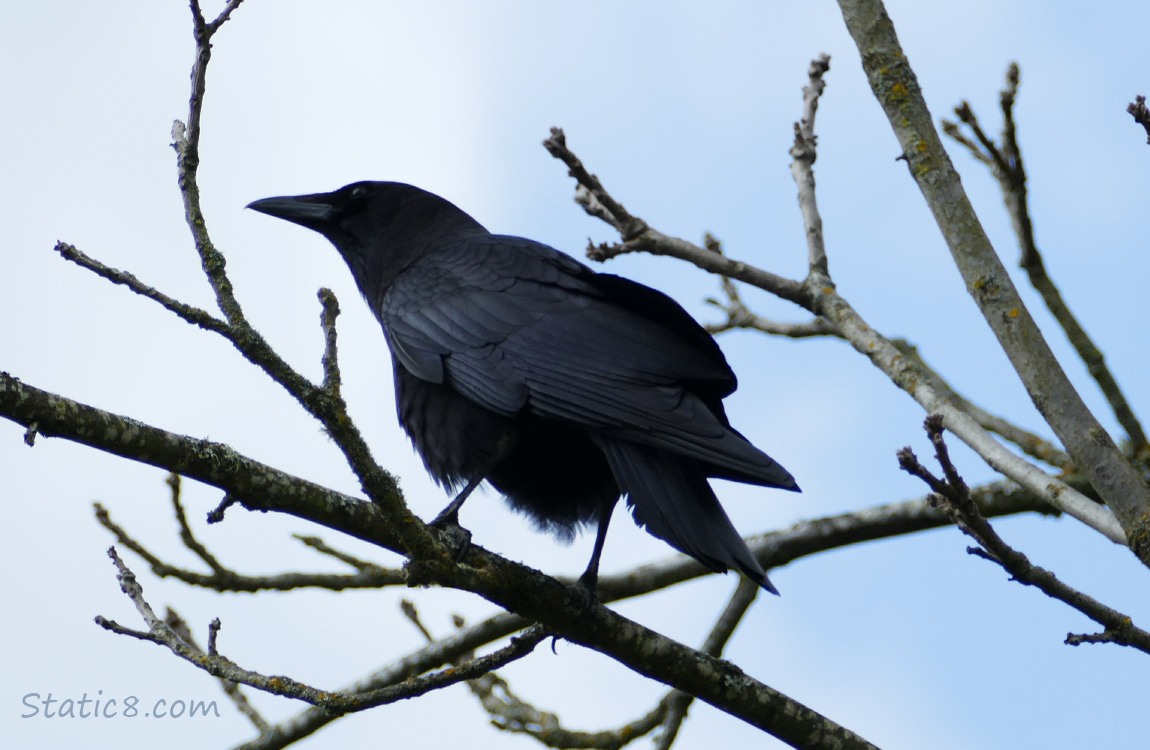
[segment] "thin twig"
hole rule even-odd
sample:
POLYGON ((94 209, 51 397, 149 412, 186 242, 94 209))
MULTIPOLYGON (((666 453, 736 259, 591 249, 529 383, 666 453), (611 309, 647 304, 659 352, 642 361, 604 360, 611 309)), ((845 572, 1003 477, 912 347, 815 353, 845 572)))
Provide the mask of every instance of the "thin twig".
MULTIPOLYGON (((468 682, 468 687, 488 713, 493 725, 504 731, 529 735, 547 747, 573 749, 592 749, 617 750, 649 733, 660 725, 667 712, 669 704, 665 698, 649 713, 616 729, 589 732, 564 728, 556 714, 542 710, 522 699, 512 691, 507 681, 493 671, 468 682)), ((402 611, 432 645, 436 640, 421 621, 413 604, 405 600, 401 603, 402 611)), ((463 628, 465 623, 461 617, 454 616, 455 628, 463 628)), ((472 653, 461 654, 464 659, 474 658, 472 653)))
POLYGON ((224 520, 227 509, 239 502, 238 497, 226 492, 221 500, 206 516, 206 520, 209 525, 219 523, 224 520))
POLYGON ((1136 124, 1141 125, 1145 130, 1147 134, 1147 143, 1150 144, 1150 109, 1147 108, 1145 95, 1136 95, 1134 101, 1127 106, 1127 112, 1132 115, 1136 124))
POLYGON ((179 527, 180 538, 184 545, 201 559, 216 574, 226 571, 224 567, 218 560, 195 536, 187 520, 181 498, 181 479, 179 474, 173 472, 168 475, 166 482, 170 487, 172 503, 179 527))
MULTIPOLYGON (((759 586, 744 576, 739 582, 731 598, 700 649, 704 653, 719 657, 728 641, 754 601, 759 591, 759 586)), ((655 750, 668 750, 674 742, 688 709, 694 697, 682 691, 672 690, 660 704, 667 709, 654 744, 655 750)))
MULTIPOLYGON (((724 304, 714 298, 706 298, 706 302, 724 311, 727 316, 727 321, 720 324, 712 324, 704 327, 713 335, 733 329, 754 329, 768 334, 796 338, 823 336, 837 336, 837 331, 819 316, 805 323, 788 323, 769 320, 751 312, 742 299, 735 281, 728 277, 722 276, 720 283, 727 300, 724 304)), ((704 247, 709 251, 723 256, 722 244, 712 234, 706 233, 704 237, 704 247)))
POLYGON ((325 347, 321 362, 323 371, 323 387, 333 398, 340 398, 342 380, 338 360, 336 320, 340 312, 339 304, 334 292, 326 288, 321 288, 317 294, 322 306, 321 319, 321 328, 324 334, 325 347))
MULTIPOLYGON (((491 618, 430 644, 375 671, 351 685, 341 688, 340 692, 354 694, 397 683, 445 664, 452 663, 455 659, 495 640, 506 637, 531 625, 525 619, 508 612, 501 612, 491 618)), ((319 730, 339 717, 315 707, 310 707, 272 727, 270 731, 238 746, 235 750, 281 750, 319 730)))
MULTIPOLYGON (((178 656, 214 676, 249 686, 262 691, 307 702, 335 714, 356 712, 415 697, 477 677, 527 655, 549 634, 542 626, 532 626, 506 646, 490 654, 451 668, 361 693, 349 694, 318 689, 283 675, 268 676, 243 668, 214 650, 215 638, 210 639, 214 649, 207 653, 185 640, 167 623, 156 615, 135 576, 120 558, 113 547, 109 549, 109 556, 115 565, 122 590, 131 600, 147 626, 147 632, 129 629, 103 617, 96 617, 96 623, 110 631, 148 641, 167 648, 178 656)), ((212 626, 218 632, 218 622, 212 626)))
POLYGON ((646 222, 632 215, 606 191, 597 177, 586 169, 581 161, 567 148, 564 132, 558 128, 552 128, 550 137, 542 143, 550 154, 564 162, 568 166, 569 176, 574 177, 581 190, 577 194, 576 201, 590 214, 612 225, 620 234, 625 243, 639 238, 648 228, 646 222))
POLYGON ((338 560, 363 573, 390 580, 394 575, 397 583, 402 582, 402 572, 394 569, 389 569, 372 562, 361 559, 331 547, 319 537, 308 535, 293 534, 293 537, 315 551, 338 560))
MULTIPOLYGON (((661 702, 657 708, 658 716, 649 714, 618 729, 589 732, 567 729, 561 726, 558 715, 541 710, 517 696, 511 689, 507 681, 496 672, 492 671, 468 682, 468 687, 488 713, 493 725, 504 731, 529 735, 547 747, 572 749, 579 748, 616 750, 645 735, 659 725, 659 720, 665 712, 661 702)), ((402 600, 400 609, 432 646, 437 641, 421 620, 414 604, 407 600, 402 600)), ((453 619, 456 628, 462 629, 466 623, 457 614, 453 619)), ((466 661, 474 658, 472 652, 461 653, 459 658, 466 661)))
POLYGON ((824 77, 830 68, 830 55, 823 54, 811 62, 808 73, 809 81, 803 89, 803 111, 801 119, 794 124, 794 143, 790 151, 792 176, 799 188, 799 204, 807 237, 809 269, 812 274, 827 275, 829 271, 821 219, 816 200, 815 179, 813 167, 817 156, 817 138, 814 127, 818 104, 826 84, 824 77))
MULTIPOLYGON (((270 728, 269 724, 250 702, 247 696, 242 690, 239 684, 220 677, 219 681, 225 693, 240 712, 261 732, 265 732, 270 728)), ((199 648, 187 623, 175 610, 168 608, 164 620, 165 624, 182 639, 195 648, 199 648)), ((216 644, 220 627, 220 621, 217 617, 209 624, 208 653, 213 655, 217 653, 216 644)))
POLYGON ((57 242, 54 249, 61 257, 82 267, 115 284, 122 285, 139 295, 156 302, 186 322, 227 337, 231 334, 228 323, 215 317, 205 310, 183 303, 143 283, 133 274, 109 267, 85 254, 73 245, 63 242, 57 242))
POLYGON ((221 592, 289 591, 305 588, 316 588, 337 591, 352 589, 372 589, 406 584, 402 570, 388 569, 360 561, 352 562, 333 550, 329 550, 313 537, 304 543, 323 553, 341 559, 356 568, 356 574, 313 573, 293 572, 268 575, 246 575, 231 569, 221 563, 204 548, 204 553, 215 562, 211 573, 207 574, 173 565, 163 561, 113 520, 107 509, 101 503, 93 503, 94 510, 98 523, 115 536, 117 544, 130 550, 145 560, 155 575, 161 578, 171 577, 188 584, 221 592))
MULTIPOLYGON (((435 639, 430 632, 422 622, 414 603, 407 599, 402 599, 400 603, 401 612, 416 628, 425 638, 429 643, 433 643, 435 639)), ((467 652, 470 659, 471 652, 467 652)))
MULTIPOLYGON (((1111 608, 1060 581, 1053 573, 1032 564, 1026 556, 1006 544, 980 512, 976 503, 972 501, 970 492, 950 457, 943 434, 944 430, 943 419, 934 413, 926 418, 924 425, 944 473, 944 479, 936 477, 922 465, 909 447, 898 451, 899 466, 907 472, 921 479, 930 487, 939 506, 963 532, 975 540, 980 546, 969 551, 997 564, 1019 583, 1037 588, 1049 596, 1066 604, 1103 626, 1105 638, 1097 638, 1089 642, 1106 642, 1129 646, 1150 654, 1150 633, 1135 626, 1130 617, 1111 608)), ((1087 642, 1083 638, 1073 639, 1068 635, 1067 643, 1087 642)))
POLYGON ((1019 146, 1014 111, 1020 80, 1020 69, 1013 62, 1007 71, 1005 88, 1000 92, 1000 105, 1004 121, 1001 146, 986 134, 969 104, 964 101, 955 111, 960 121, 974 133, 978 144, 962 136, 958 126, 952 124, 945 131, 990 167, 1000 186, 1021 250, 1019 265, 1025 270, 1032 285, 1039 293, 1103 393, 1128 437, 1135 453, 1150 449, 1145 432, 1099 350, 1071 310, 1047 272, 1041 253, 1037 247, 1032 219, 1028 203, 1027 178, 1022 154, 1019 146))
POLYGON ((763 288, 785 299, 798 302, 805 295, 801 283, 727 258, 687 241, 665 235, 652 228, 644 221, 630 214, 606 190, 597 177, 589 172, 578 157, 569 148, 562 128, 552 128, 550 137, 542 143, 550 154, 568 166, 569 174, 577 180, 576 202, 589 214, 606 222, 619 232, 623 240, 621 245, 591 245, 587 251, 590 258, 601 261, 622 253, 640 251, 680 258, 711 272, 763 288))

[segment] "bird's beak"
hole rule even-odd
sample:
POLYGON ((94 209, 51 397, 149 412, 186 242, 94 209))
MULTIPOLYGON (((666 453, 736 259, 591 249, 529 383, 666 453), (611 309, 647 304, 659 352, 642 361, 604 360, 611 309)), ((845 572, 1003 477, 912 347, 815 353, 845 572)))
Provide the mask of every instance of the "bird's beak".
POLYGON ((247 205, 247 208, 300 225, 313 230, 321 231, 330 225, 336 213, 329 193, 308 195, 272 197, 255 201, 247 205))

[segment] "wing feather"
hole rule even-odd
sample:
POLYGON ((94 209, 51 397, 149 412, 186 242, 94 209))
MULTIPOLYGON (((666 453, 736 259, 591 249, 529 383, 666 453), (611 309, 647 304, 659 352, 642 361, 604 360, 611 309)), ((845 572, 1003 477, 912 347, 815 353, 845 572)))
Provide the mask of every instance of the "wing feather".
POLYGON ((657 316, 649 316, 618 300, 618 279, 603 287, 593 271, 553 249, 529 240, 491 235, 428 254, 398 276, 381 303, 381 317, 398 360, 416 377, 438 376, 475 403, 507 416, 525 409, 541 416, 565 420, 634 442, 671 451, 718 468, 710 473, 792 488, 794 482, 782 468, 730 428, 716 398, 705 402, 705 393, 724 395, 734 388, 734 377, 720 351, 688 314, 667 298, 644 288, 647 302, 658 305, 657 316))

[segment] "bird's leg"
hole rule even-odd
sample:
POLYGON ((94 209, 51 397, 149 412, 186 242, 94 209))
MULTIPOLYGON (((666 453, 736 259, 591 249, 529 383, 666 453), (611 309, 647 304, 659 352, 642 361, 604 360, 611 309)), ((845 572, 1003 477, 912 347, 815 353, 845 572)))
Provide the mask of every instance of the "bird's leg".
POLYGON ((460 525, 458 516, 462 506, 469 496, 500 462, 510 455, 516 444, 518 435, 513 428, 505 427, 496 441, 496 450, 486 470, 477 472, 458 495, 431 521, 430 525, 444 531, 456 548, 455 561, 461 560, 470 545, 471 533, 460 525))
POLYGON ((484 475, 480 474, 471 479, 461 492, 431 521, 429 525, 439 529, 447 535, 449 542, 455 549, 455 560, 460 560, 465 554, 470 545, 471 533, 460 525, 458 517, 459 511, 468 497, 484 479, 484 475))
POLYGON ((429 524, 442 529, 452 526, 459 526, 458 513, 467 498, 478 486, 485 477, 481 474, 472 478, 463 489, 429 524))
POLYGON ((605 503, 602 508, 599 517, 595 541, 591 558, 584 572, 576 582, 575 587, 580 597, 587 608, 598 602, 597 588, 600 559, 605 545, 606 535, 615 501, 613 498, 609 503, 605 503))

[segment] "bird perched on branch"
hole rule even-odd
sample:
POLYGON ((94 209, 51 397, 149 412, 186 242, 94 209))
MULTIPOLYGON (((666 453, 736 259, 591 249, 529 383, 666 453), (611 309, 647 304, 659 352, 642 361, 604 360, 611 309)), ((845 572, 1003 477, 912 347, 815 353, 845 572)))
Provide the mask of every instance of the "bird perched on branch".
POLYGON ((541 528, 568 539, 582 525, 598 522, 593 554, 579 584, 593 597, 609 519, 619 496, 625 496, 637 524, 715 572, 737 569, 771 592, 778 593, 724 512, 707 480, 714 478, 797 491, 793 476, 729 425, 722 401, 738 384, 717 343, 681 306, 660 292, 621 277, 599 273, 555 249, 528 239, 493 234, 448 200, 410 185, 391 182, 358 182, 329 193, 262 199, 248 208, 310 228, 329 239, 346 261, 360 290, 382 327, 392 355, 398 418, 435 480, 458 495, 433 523, 453 527, 465 498, 485 479, 541 528))

